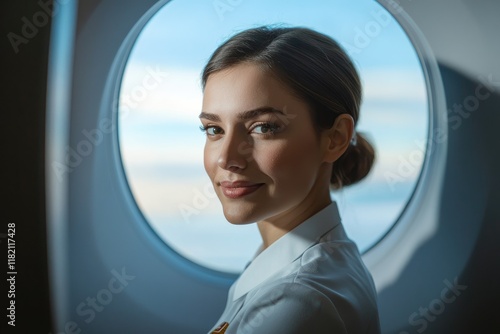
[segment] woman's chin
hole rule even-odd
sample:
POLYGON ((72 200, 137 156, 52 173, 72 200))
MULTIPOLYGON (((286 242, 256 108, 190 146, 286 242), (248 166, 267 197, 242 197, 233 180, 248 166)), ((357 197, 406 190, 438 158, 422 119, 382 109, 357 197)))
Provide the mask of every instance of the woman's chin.
POLYGON ((247 209, 249 208, 236 207, 230 206, 232 207, 224 207, 224 215, 227 221, 235 225, 241 225, 253 223, 256 221, 255 216, 252 210, 247 209))
POLYGON ((228 222, 234 225, 243 225, 253 223, 255 222, 255 220, 249 219, 245 219, 245 217, 229 215, 224 214, 228 222))

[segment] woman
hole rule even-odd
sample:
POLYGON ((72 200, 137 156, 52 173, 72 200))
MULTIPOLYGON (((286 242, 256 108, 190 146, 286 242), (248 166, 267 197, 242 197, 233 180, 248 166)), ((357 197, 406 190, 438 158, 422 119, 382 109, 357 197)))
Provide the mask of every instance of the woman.
POLYGON ((228 40, 214 52, 202 74, 204 94, 200 119, 207 136, 204 153, 204 165, 222 205, 226 219, 233 224, 257 223, 263 242, 255 257, 231 288, 225 310, 211 333, 259 333, 280 334, 303 333, 380 333, 375 290, 371 276, 363 264, 357 246, 345 235, 336 204, 330 198, 330 187, 338 189, 358 181, 368 173, 374 160, 374 149, 355 129, 358 118, 361 96, 360 80, 351 61, 337 43, 327 36, 306 28, 259 27, 241 32, 228 40))

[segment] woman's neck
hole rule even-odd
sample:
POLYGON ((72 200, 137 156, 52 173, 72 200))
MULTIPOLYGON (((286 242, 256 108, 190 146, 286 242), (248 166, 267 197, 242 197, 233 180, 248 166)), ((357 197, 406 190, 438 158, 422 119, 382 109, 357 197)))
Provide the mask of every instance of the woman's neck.
POLYGON ((263 241, 263 250, 270 246, 274 242, 309 218, 329 205, 332 201, 330 195, 329 188, 327 188, 313 196, 308 196, 299 204, 277 215, 261 221, 257 222, 257 225, 263 241))

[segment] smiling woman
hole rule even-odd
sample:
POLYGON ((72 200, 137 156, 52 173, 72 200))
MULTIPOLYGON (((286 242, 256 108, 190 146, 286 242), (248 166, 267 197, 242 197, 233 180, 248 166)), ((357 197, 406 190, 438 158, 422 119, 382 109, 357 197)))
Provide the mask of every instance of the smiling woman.
POLYGON ((263 242, 257 253, 230 290, 225 310, 212 333, 240 333, 244 331, 281 334, 302 333, 380 333, 375 289, 371 276, 361 260, 357 247, 345 234, 336 205, 330 197, 330 185, 339 188, 358 181, 367 175, 374 160, 374 152, 370 144, 358 133, 359 142, 353 142, 354 129, 358 118, 361 95, 360 81, 352 62, 338 44, 330 38, 307 28, 282 28, 260 27, 244 31, 232 37, 214 52, 203 72, 202 81, 204 92, 201 120, 207 135, 204 153, 204 165, 223 208, 226 219, 233 224, 257 223, 263 242), (272 315, 261 320, 260 314, 272 315))
MULTIPOLYGON (((122 82, 119 127, 121 157, 132 193, 147 221, 169 247, 187 259, 202 267, 224 272, 241 273, 262 239, 255 224, 227 224, 221 204, 217 199, 217 190, 203 169, 204 137, 197 131, 199 111, 217 115, 224 121, 224 109, 204 109, 199 80, 200 72, 215 48, 227 37, 243 29, 278 22, 309 27, 334 38, 345 48, 358 71, 363 87, 363 102, 359 107, 362 117, 355 120, 358 135, 352 137, 358 148, 363 146, 364 132, 377 151, 377 158, 368 174, 362 181, 345 188, 333 186, 330 194, 338 204, 345 228, 362 253, 373 246, 398 219, 414 189, 423 162, 427 123, 425 85, 416 53, 402 29, 386 11, 373 1, 311 1, 307 7, 292 2, 255 0, 251 2, 243 2, 220 16, 209 1, 190 2, 171 1, 157 13, 146 26, 137 40, 129 58, 122 82), (143 84, 152 73, 157 73, 154 87, 150 78, 143 84), (175 33, 182 26, 182 35, 175 33)), ((291 106, 276 105, 275 112, 254 117, 250 136, 236 147, 243 153, 250 152, 253 144, 269 142, 266 136, 281 138, 304 120, 291 113, 291 106)), ((228 129, 220 126, 206 128, 208 136, 228 129)), ((242 112, 270 105, 249 104, 242 112)), ((240 191, 227 187, 226 192, 236 195, 240 191)), ((355 175, 369 169, 365 167, 358 171, 350 169, 355 175)), ((280 83, 284 79, 266 72, 280 83)), ((264 183, 259 179, 241 179, 246 181, 264 183)), ((289 82, 284 86, 293 87, 289 82)))
MULTIPOLYGON (((219 111, 217 115, 205 112, 199 115, 207 132, 207 141, 205 145, 205 168, 222 203, 226 219, 234 224, 247 224, 280 213, 292 203, 302 201, 304 196, 313 186, 317 167, 315 163, 320 161, 320 144, 316 135, 308 107, 305 102, 296 97, 279 80, 256 64, 242 63, 209 75, 204 91, 203 110, 219 111), (240 202, 231 200, 245 196, 236 196, 240 191, 243 195, 259 190, 249 201, 240 202), (286 110, 293 120, 285 124, 276 115, 285 115, 280 109, 286 110), (236 110, 248 110, 241 113, 233 112, 236 110)), ((287 213, 294 217, 287 220, 287 229, 293 228, 301 219, 299 213, 303 208, 287 213)), ((323 190, 329 196, 329 190, 326 186, 323 190)), ((326 203, 313 203, 322 206, 326 203)), ((268 245, 272 240, 266 240, 268 245)))

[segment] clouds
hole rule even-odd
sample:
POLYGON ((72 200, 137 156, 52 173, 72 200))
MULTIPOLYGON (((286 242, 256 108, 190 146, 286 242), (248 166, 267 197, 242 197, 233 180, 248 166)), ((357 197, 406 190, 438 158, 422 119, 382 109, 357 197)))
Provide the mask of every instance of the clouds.
MULTIPOLYGON (((159 235, 184 256, 216 269, 239 271, 254 252, 259 240, 257 228, 234 226, 226 222, 217 198, 206 196, 208 180, 203 167, 204 134, 198 130, 202 101, 200 74, 209 56, 222 41, 236 32, 256 25, 272 23, 307 26, 333 36, 342 44, 354 44, 358 28, 368 28, 375 19, 373 14, 384 10, 374 1, 314 0, 304 7, 302 2, 256 0, 249 2, 242 2, 220 20, 210 1, 170 2, 146 25, 131 53, 122 82, 119 125, 120 145, 124 165, 132 191, 141 209, 159 235), (180 208, 192 207, 194 211, 181 212, 180 208), (158 74, 152 77, 151 68, 158 74)), ((423 75, 416 53, 401 27, 387 14, 379 32, 370 36, 370 43, 358 54, 351 55, 360 72, 364 93, 358 131, 366 132, 377 150, 377 161, 366 182, 345 189, 337 193, 346 229, 362 249, 378 238, 392 225, 409 198, 418 175, 424 154, 421 143, 426 140, 428 123, 427 97, 423 75), (400 174, 402 162, 411 158, 415 167, 405 172, 404 181, 392 190, 385 176, 387 172, 400 174)))
MULTIPOLYGON (((191 175, 197 178, 202 173, 204 136, 198 129, 200 123, 198 117, 201 107, 202 92, 200 87, 198 70, 162 66, 161 70, 167 73, 166 79, 143 100, 137 103, 126 116, 120 118, 120 138, 124 163, 129 168, 131 181, 139 184, 135 188, 144 203, 158 203, 159 188, 172 189, 172 178, 178 178, 181 171, 174 173, 175 166, 182 166, 183 175, 191 175), (145 181, 154 175, 158 178, 153 182, 145 181)), ((414 69, 387 69, 379 68, 362 71, 365 95, 358 130, 366 133, 376 147, 378 158, 370 176, 371 182, 386 183, 385 172, 390 171, 396 172, 402 160, 416 150, 421 150, 419 144, 425 139, 427 132, 427 120, 426 93, 421 72, 414 69)), ((122 89, 123 93, 132 91, 141 81, 147 73, 145 64, 131 63, 127 70, 122 89)), ((418 165, 406 178, 410 182, 418 176, 420 170, 418 165)), ((155 204, 155 213, 166 213, 168 206, 155 204)), ((184 191, 175 185, 178 191, 184 191)))
POLYGON ((422 71, 419 67, 399 68, 390 68, 392 67, 380 68, 371 68, 362 72, 362 78, 364 90, 364 99, 367 101, 391 103, 395 102, 414 103, 426 103, 427 96, 426 95, 425 84, 422 71))
MULTIPOLYGON (((156 87, 150 90, 145 98, 140 100, 136 100, 134 104, 129 105, 130 111, 129 122, 138 121, 148 122, 148 120, 179 121, 191 122, 198 119, 198 116, 201 111, 202 93, 200 82, 200 73, 201 69, 181 68, 173 67, 162 64, 156 64, 157 68, 166 73, 165 79, 156 87)), ((121 105, 126 104, 126 101, 122 98, 126 95, 133 95, 134 90, 139 86, 148 74, 148 68, 152 65, 139 62, 130 62, 126 69, 122 84, 121 93, 121 105)))

